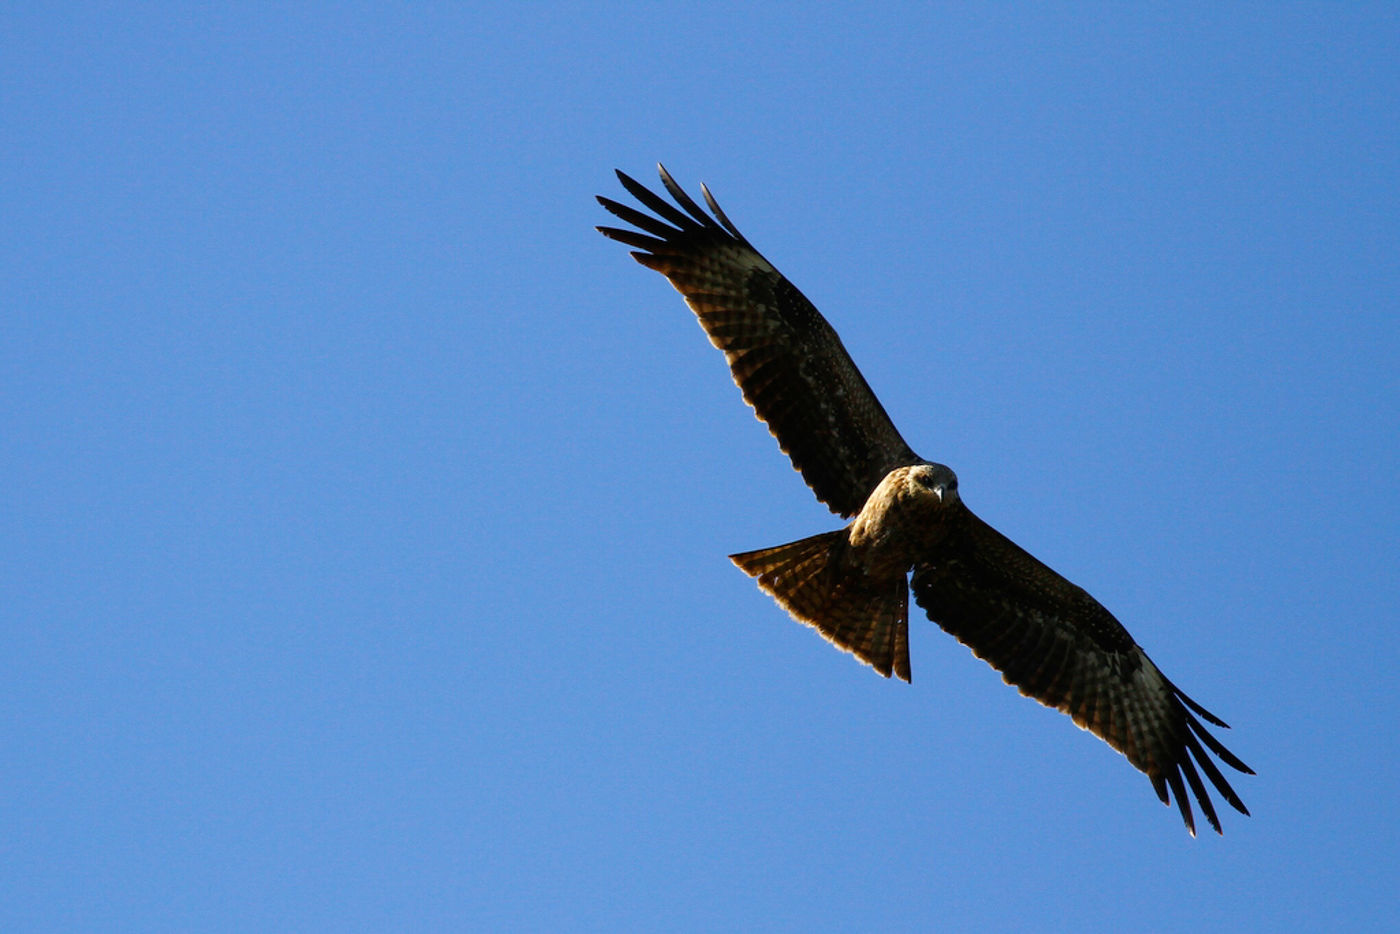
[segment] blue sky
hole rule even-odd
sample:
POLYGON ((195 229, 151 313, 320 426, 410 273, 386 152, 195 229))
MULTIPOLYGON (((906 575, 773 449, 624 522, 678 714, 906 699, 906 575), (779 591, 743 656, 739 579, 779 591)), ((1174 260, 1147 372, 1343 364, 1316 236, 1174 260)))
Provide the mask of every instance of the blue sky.
POLYGON ((1397 440, 1400 435, 1400 16, 1387 4, 844 5, 694 5, 7 5, 0 15, 0 437, 3 635, 0 925, 7 930, 1365 930, 1393 920, 1397 904, 1397 440), (912 446, 955 469, 972 509, 1113 609, 1171 679, 1234 726, 1224 739, 1258 774, 1235 783, 1254 817, 1224 812, 1225 834, 1192 840, 1122 756, 1017 693, 927 619, 912 621, 913 686, 886 682, 790 620, 724 557, 836 527, 754 419, 678 294, 593 231, 617 166, 650 183, 659 159, 691 190, 704 180, 748 237, 825 312, 912 446))

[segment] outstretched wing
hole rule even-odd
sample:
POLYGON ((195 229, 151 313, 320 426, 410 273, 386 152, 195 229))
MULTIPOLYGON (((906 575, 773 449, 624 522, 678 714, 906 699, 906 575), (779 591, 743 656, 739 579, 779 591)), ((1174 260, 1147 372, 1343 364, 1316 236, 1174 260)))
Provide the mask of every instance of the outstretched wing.
POLYGON ((706 188, 701 187, 711 214, 704 212, 660 166, 661 180, 677 205, 673 205, 623 173, 616 173, 625 188, 655 216, 602 197, 597 200, 609 211, 638 231, 599 226, 600 233, 638 249, 632 255, 641 263, 665 275, 686 300, 715 346, 724 351, 737 385, 820 500, 847 518, 860 510, 870 492, 892 468, 917 461, 829 324, 801 292, 758 253, 724 214, 706 188))
POLYGON ((934 559, 916 565, 911 585, 917 602, 935 622, 995 668, 1023 694, 1069 714, 1077 724, 1102 738, 1148 775, 1160 799, 1167 804, 1171 792, 1192 835, 1195 831, 1191 805, 1185 793, 1183 775, 1213 829, 1222 831, 1200 771, 1235 810, 1249 813, 1208 753, 1213 753, 1236 771, 1254 773, 1207 731, 1201 719, 1221 728, 1227 725, 1190 699, 1159 671, 1122 625, 1088 593, 1053 571, 968 511, 964 525, 947 540, 934 559))

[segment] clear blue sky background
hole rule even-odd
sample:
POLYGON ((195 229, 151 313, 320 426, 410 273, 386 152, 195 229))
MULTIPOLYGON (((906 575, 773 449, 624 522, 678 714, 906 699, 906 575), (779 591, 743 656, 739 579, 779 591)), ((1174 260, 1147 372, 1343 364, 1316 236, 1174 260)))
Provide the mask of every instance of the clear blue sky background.
POLYGON ((1400 412, 1400 18, 1393 4, 909 5, 372 5, 6 4, 0 15, 0 529, 1 926, 6 930, 1363 930, 1395 920, 1400 818, 1396 797, 1400 412), (922 616, 912 626, 914 685, 886 682, 789 619, 724 557, 836 527, 755 420, 676 292, 594 231, 618 166, 650 182, 660 159, 690 188, 705 180, 746 234, 824 310, 915 449, 954 468, 974 510, 1110 606, 1172 679, 1235 726, 1225 739, 1259 774, 1236 784, 1254 814, 1193 841, 1122 756, 1016 692, 922 616))

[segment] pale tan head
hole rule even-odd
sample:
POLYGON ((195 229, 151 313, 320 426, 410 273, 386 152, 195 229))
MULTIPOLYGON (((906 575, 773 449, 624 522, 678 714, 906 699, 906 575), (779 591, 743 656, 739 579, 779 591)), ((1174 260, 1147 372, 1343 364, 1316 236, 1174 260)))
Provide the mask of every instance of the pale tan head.
MULTIPOLYGON (((948 506, 958 502, 958 489, 956 476, 952 470, 944 465, 933 463, 923 463, 900 469, 906 472, 902 484, 906 489, 906 495, 913 495, 921 498, 931 495, 943 506, 948 506)), ((899 473, 895 471, 891 475, 899 473)))
POLYGON ((928 462, 899 467, 889 472, 871 494, 851 525, 850 544, 859 548, 873 548, 878 560, 888 559, 896 565, 912 559, 915 551, 942 537, 947 527, 942 520, 948 516, 948 510, 959 503, 956 477, 950 469, 943 465, 928 462))

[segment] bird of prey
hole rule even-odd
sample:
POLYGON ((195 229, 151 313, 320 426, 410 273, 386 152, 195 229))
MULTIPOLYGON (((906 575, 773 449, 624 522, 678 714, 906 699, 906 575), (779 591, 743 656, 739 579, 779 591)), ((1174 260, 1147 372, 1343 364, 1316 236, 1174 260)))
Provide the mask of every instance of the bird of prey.
POLYGON ((964 505, 953 470, 919 457, 906 443, 825 318, 736 228, 702 184, 707 213, 659 166, 673 204, 620 171, 618 180, 651 214, 600 196, 600 205, 634 229, 599 227, 601 234, 634 248, 633 258, 665 276, 685 299, 714 345, 725 353, 734 381, 818 498, 849 523, 843 528, 779 546, 732 555, 731 559, 792 615, 885 676, 910 680, 907 628, 909 588, 928 617, 986 661, 1022 693, 1069 715, 1076 724, 1102 738, 1146 775, 1163 804, 1174 798, 1190 834, 1196 830, 1186 783, 1211 826, 1220 834, 1220 822, 1200 772, 1239 813, 1249 813, 1209 753, 1240 772, 1254 774, 1200 722, 1227 727, 1165 677, 1115 617, 1092 597, 980 519, 964 505))

